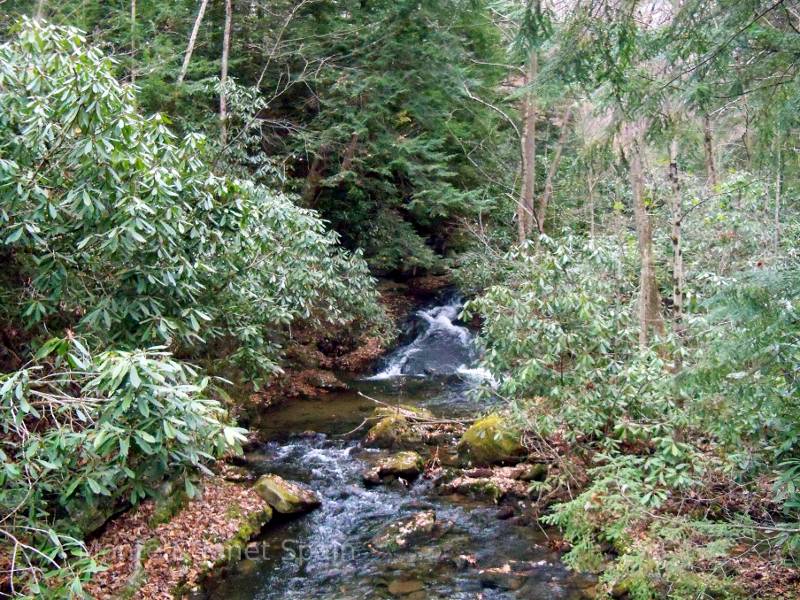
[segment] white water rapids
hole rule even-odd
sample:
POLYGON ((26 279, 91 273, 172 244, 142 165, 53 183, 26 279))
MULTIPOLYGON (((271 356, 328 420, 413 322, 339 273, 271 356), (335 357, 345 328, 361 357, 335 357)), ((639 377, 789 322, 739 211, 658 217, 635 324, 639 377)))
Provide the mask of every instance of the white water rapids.
POLYGON ((367 380, 384 380, 407 376, 421 377, 441 375, 458 375, 470 380, 494 382, 491 375, 486 369, 475 367, 478 356, 473 335, 465 326, 456 323, 463 308, 463 301, 459 296, 453 296, 443 304, 417 311, 415 315, 421 319, 424 328, 413 341, 399 348, 389 355, 382 369, 367 380))

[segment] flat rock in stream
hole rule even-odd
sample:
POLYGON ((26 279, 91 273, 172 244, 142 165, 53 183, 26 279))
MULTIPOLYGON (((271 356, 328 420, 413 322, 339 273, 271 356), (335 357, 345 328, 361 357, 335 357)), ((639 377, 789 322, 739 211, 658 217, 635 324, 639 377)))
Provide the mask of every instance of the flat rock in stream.
POLYGON ((438 539, 451 528, 452 524, 448 521, 437 521, 435 512, 431 510, 418 513, 390 524, 380 533, 371 540, 370 547, 374 550, 384 552, 392 552, 406 549, 421 543, 438 539))
POLYGON ((322 503, 314 491, 298 483, 285 480, 278 475, 268 474, 259 478, 254 487, 256 493, 278 512, 286 514, 305 513, 317 508, 322 503))
POLYGON ((479 569, 478 574, 482 584, 486 587, 515 591, 523 587, 529 580, 546 578, 551 566, 547 561, 540 561, 536 563, 516 561, 512 560, 498 567, 479 569))
POLYGON ((417 478, 424 468, 424 460, 418 453, 411 451, 404 451, 384 458, 379 461, 376 466, 365 472, 363 476, 364 483, 375 485, 381 483, 383 479, 391 477, 402 478, 408 481, 411 481, 417 478))
POLYGON ((483 477, 476 478, 460 476, 445 484, 440 487, 440 494, 458 494, 488 499, 496 502, 508 496, 520 498, 528 497, 528 484, 522 481, 501 476, 483 477))

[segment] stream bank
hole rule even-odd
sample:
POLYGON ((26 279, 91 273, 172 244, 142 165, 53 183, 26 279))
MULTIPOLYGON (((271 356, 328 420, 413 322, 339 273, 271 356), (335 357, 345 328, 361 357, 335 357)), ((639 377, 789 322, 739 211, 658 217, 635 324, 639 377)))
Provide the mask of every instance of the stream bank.
MULTIPOLYGON (((216 572, 190 596, 198 600, 293 598, 531 598, 576 599, 590 596, 595 581, 568 571, 559 560, 559 537, 540 528, 529 515, 535 481, 546 476, 546 465, 524 462, 523 452, 489 461, 468 461, 463 438, 475 415, 490 411, 495 400, 473 393, 487 375, 473 368, 476 357, 471 332, 457 321, 461 300, 452 295, 417 312, 406 328, 405 343, 386 357, 371 377, 347 380, 348 388, 266 410, 250 424, 266 442, 254 445, 240 463, 255 477, 270 474, 301 483, 321 496, 321 507, 300 518, 275 517, 236 564, 216 572)), ((504 438, 502 430, 489 428, 478 439, 504 438)))
POLYGON ((97 597, 171 598, 176 592, 198 600, 290 598, 546 598, 574 600, 592 595, 594 579, 569 572, 560 561, 561 538, 541 528, 535 518, 538 483, 554 473, 546 458, 529 453, 493 409, 500 405, 490 393, 476 394, 478 386, 492 387, 488 374, 476 368, 477 352, 471 331, 458 321, 462 301, 455 294, 445 294, 423 307, 402 323, 402 343, 380 361, 370 375, 358 377, 340 372, 335 375, 342 385, 249 412, 248 426, 255 435, 245 456, 218 465, 217 474, 204 480, 202 495, 173 508, 173 513, 157 519, 160 508, 151 501, 113 521, 91 547, 96 555, 106 550, 111 570, 96 577, 93 592, 97 597), (305 516, 294 515, 271 496, 258 496, 263 479, 296 482, 316 496, 322 505, 305 516))

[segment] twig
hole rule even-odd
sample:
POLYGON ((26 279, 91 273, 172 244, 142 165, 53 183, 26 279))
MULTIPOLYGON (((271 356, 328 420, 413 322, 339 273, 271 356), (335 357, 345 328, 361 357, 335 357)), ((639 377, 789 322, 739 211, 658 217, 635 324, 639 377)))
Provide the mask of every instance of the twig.
POLYGON ((475 422, 475 418, 465 419, 428 419, 420 416, 409 410, 401 408, 399 405, 392 405, 369 396, 359 391, 358 395, 383 406, 397 410, 397 412, 406 418, 422 424, 463 424, 475 422))

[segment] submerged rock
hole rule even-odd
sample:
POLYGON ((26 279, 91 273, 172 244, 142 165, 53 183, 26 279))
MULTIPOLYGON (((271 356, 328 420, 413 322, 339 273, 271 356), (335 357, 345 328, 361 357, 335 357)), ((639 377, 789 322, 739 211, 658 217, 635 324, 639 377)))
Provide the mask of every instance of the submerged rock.
POLYGON ((322 503, 315 492, 295 482, 287 481, 275 474, 268 474, 259 478, 255 485, 255 491, 270 505, 279 513, 289 514, 309 512, 317 507, 322 503))
POLYGON ((419 513, 391 524, 373 538, 370 545, 374 550, 390 552, 406 549, 422 542, 437 539, 450 528, 450 522, 437 521, 435 512, 431 510, 419 513))
POLYGON ((512 425, 507 418, 497 413, 493 413, 475 422, 463 435, 459 444, 459 450, 473 465, 487 465, 514 462, 518 462, 527 452, 521 442, 519 430, 512 425))
POLYGON ((398 579, 390 582, 388 586, 388 590, 391 595, 402 596, 411 594, 420 591, 424 589, 424 585, 422 581, 415 579, 398 579))
POLYGON ((373 484, 379 484, 384 478, 391 477, 403 478, 408 481, 415 479, 422 471, 424 467, 424 461, 418 453, 411 451, 405 451, 384 458, 379 461, 376 466, 370 469, 364 473, 363 478, 366 483, 373 484))

